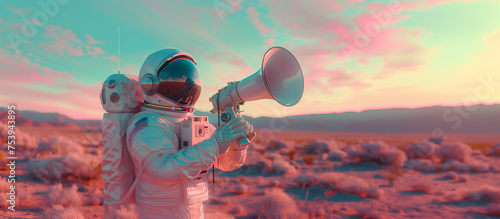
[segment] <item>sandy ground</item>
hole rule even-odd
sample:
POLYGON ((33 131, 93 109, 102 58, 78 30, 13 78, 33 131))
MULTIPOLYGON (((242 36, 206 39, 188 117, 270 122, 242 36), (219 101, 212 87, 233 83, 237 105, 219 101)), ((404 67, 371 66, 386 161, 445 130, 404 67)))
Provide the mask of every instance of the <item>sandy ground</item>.
MULTIPOLYGON (((382 140, 400 148, 417 140, 426 139, 426 134, 321 133, 311 132, 284 131, 273 133, 273 138, 291 146, 287 150, 274 147, 266 138, 259 139, 249 151, 246 164, 238 170, 231 172, 215 171, 215 186, 209 177, 210 199, 205 202, 205 218, 275 218, 279 217, 290 218, 500 218, 500 156, 489 156, 477 155, 490 167, 485 171, 455 171, 451 173, 445 170, 427 171, 418 171, 403 167, 396 167, 371 160, 334 159, 324 151, 316 153, 306 153, 307 143, 316 139, 336 139, 343 148, 371 140, 382 140), (295 155, 289 154, 296 147, 295 155), (281 159, 285 164, 276 161, 281 159), (334 183, 324 183, 329 180, 334 183), (476 195, 471 198, 468 194, 476 195)), ((4 208, 0 212, 0 218, 38 218, 47 217, 47 213, 53 207, 48 200, 49 191, 56 183, 52 181, 43 181, 32 177, 27 170, 28 161, 35 158, 36 150, 25 150, 16 162, 16 172, 17 204, 15 213, 4 208)), ((101 176, 90 180, 74 179, 70 177, 62 180, 63 189, 69 189, 74 183, 78 188, 77 192, 81 198, 80 204, 72 208, 76 213, 68 213, 68 218, 83 216, 83 218, 104 218, 102 203, 99 193, 102 188, 103 182, 101 176)), ((447 141, 461 141, 486 154, 495 143, 500 143, 499 135, 449 135, 447 141)), ((133 206, 128 206, 131 210, 123 209, 121 214, 134 218, 136 213, 133 206)), ((81 138, 90 141, 98 140, 99 135, 94 133, 81 138)), ((8 177, 7 170, 0 170, 0 177, 8 177)), ((99 145, 92 149, 103 150, 99 145)), ((82 134, 75 134, 69 137, 79 136, 82 134)), ((71 208, 64 205, 63 209, 71 208)))

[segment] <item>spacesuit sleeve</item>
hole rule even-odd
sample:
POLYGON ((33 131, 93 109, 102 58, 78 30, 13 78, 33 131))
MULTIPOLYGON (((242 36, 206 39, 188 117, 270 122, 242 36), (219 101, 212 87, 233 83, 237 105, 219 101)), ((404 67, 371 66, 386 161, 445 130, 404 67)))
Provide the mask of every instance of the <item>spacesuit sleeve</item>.
POLYGON ((129 150, 133 159, 135 164, 142 164, 145 173, 150 175, 157 180, 167 183, 175 183, 192 180, 203 170, 209 169, 216 159, 218 147, 215 139, 211 138, 185 149, 178 150, 174 141, 178 141, 173 129, 163 126, 158 126, 153 123, 142 129, 133 135, 129 146, 129 150))
MULTIPOLYGON (((240 148, 237 148, 237 146, 236 142, 237 141, 233 142, 229 149, 227 153, 222 155, 218 157, 214 164, 215 167, 223 171, 232 171, 237 169, 241 167, 245 162, 247 153, 248 145, 244 147, 240 148)), ((215 127, 212 125, 210 125, 210 130, 211 134, 215 131, 215 127)))

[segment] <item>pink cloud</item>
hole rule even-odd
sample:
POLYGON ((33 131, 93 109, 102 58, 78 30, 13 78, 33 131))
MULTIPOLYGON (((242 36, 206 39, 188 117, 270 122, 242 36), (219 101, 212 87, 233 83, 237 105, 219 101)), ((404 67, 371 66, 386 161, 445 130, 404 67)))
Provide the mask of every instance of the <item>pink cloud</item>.
POLYGON ((65 29, 59 26, 51 25, 45 26, 45 32, 41 34, 47 41, 40 41, 40 46, 44 49, 49 52, 54 52, 60 55, 69 54, 67 55, 77 56, 92 55, 95 59, 99 55, 105 54, 102 48, 93 45, 101 42, 95 41, 90 35, 84 34, 87 42, 83 42, 78 36, 69 29, 65 29))
POLYGON ((226 81, 239 80, 248 75, 252 73, 255 69, 252 68, 239 57, 233 53, 223 52, 219 52, 217 53, 211 54, 204 57, 207 61, 211 63, 216 73, 216 77, 219 77, 221 81, 226 81))
POLYGON ((84 34, 87 43, 92 45, 102 43, 105 41, 97 41, 91 36, 87 34, 84 34))
POLYGON ((17 8, 10 7, 6 7, 6 9, 12 12, 17 15, 22 16, 26 15, 25 14, 23 11, 17 8))
POLYGON ((476 0, 428 0, 426 6, 425 4, 425 9, 427 9, 443 4, 454 2, 467 2, 478 1, 476 0))
POLYGON ((275 40, 276 39, 270 38, 268 39, 266 39, 264 40, 266 44, 265 48, 269 48, 270 47, 274 44, 275 40))
POLYGON ((255 9, 254 7, 251 7, 247 9, 248 18, 256 28, 258 30, 261 32, 261 35, 265 35, 264 36, 271 31, 271 29, 260 21, 259 14, 255 9))
POLYGON ((31 62, 24 57, 10 53, 4 49, 0 49, 0 71, 4 76, 0 83, 0 87, 4 88, 0 102, 4 104, 16 103, 20 108, 48 112, 58 112, 70 115, 76 118, 99 118, 102 114, 102 110, 99 100, 99 95, 101 84, 95 84, 89 85, 83 84, 76 80, 71 73, 56 71, 46 66, 42 66, 36 63, 31 62))

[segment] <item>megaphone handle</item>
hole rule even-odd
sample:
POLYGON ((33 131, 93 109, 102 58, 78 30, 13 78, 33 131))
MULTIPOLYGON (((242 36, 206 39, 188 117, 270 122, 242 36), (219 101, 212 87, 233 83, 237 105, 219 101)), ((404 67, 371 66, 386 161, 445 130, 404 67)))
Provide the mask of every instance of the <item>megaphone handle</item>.
MULTIPOLYGON (((246 136, 241 138, 240 138, 236 140, 238 148, 241 147, 246 146, 244 145, 250 144, 250 142, 246 136)), ((233 106, 229 106, 227 107, 226 108, 226 112, 230 115, 230 119, 237 118, 237 117, 232 107, 233 106)))

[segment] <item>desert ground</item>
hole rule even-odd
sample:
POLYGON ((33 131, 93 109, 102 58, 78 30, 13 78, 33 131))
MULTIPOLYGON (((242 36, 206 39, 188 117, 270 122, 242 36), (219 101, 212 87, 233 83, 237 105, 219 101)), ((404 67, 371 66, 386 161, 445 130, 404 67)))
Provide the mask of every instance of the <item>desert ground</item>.
MULTIPOLYGON (((450 134, 443 138, 429 138, 429 133, 384 134, 374 133, 339 133, 292 131, 275 131, 271 132, 258 132, 258 137, 250 147, 245 165, 236 171, 228 172, 215 171, 215 186, 210 172, 209 183, 210 199, 204 203, 205 217, 221 219, 226 218, 500 218, 500 135, 472 134, 450 134)), ((10 189, 7 180, 10 173, 7 157, 6 130, 1 131, 2 149, 0 153, 0 200, 0 218, 103 218, 101 163, 103 147, 100 143, 101 133, 83 133, 60 130, 24 130, 17 128, 16 133, 17 142, 16 151, 16 211, 6 210, 11 205, 7 201, 10 189)), ((114 208, 113 213, 116 218, 137 218, 134 204, 114 208)), ((0 124, 4 130, 6 125, 0 124)))

